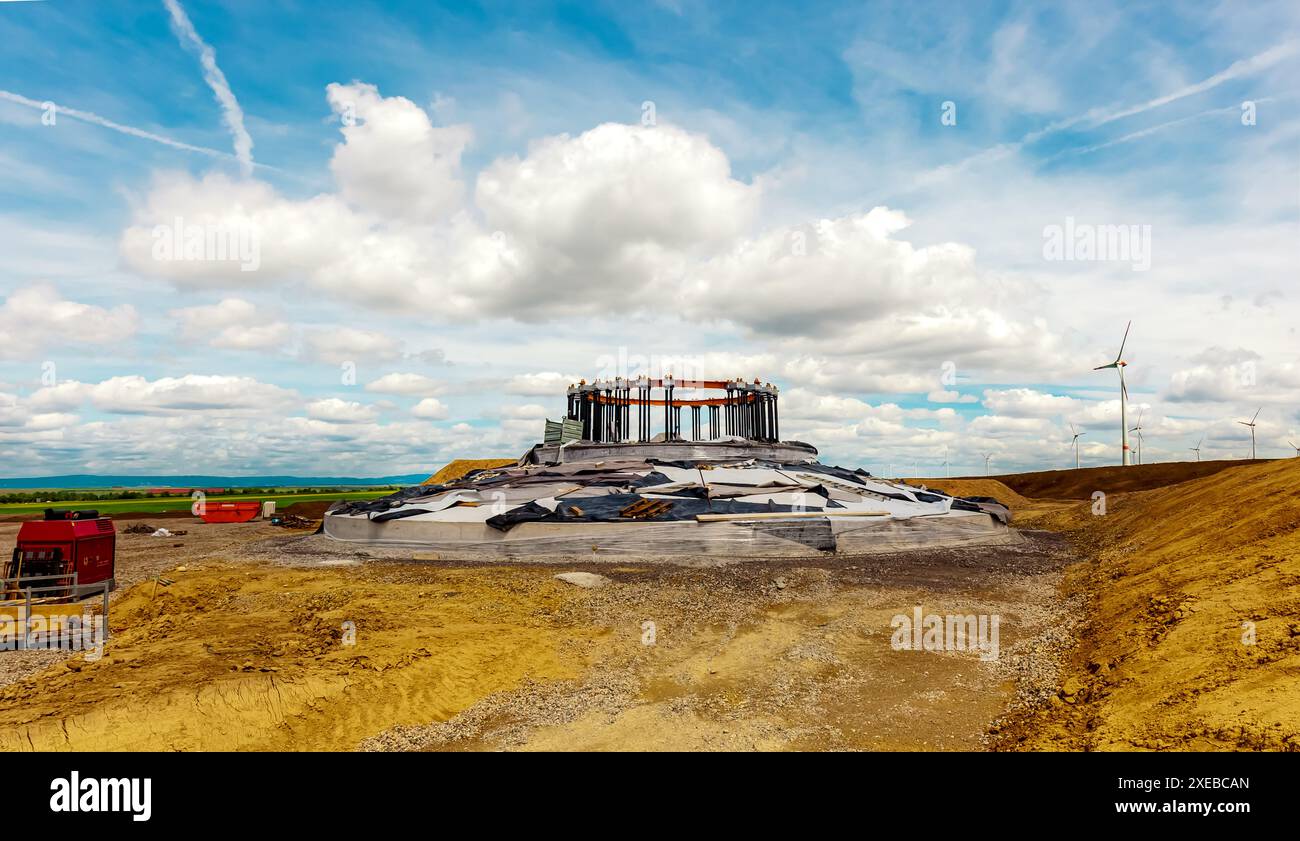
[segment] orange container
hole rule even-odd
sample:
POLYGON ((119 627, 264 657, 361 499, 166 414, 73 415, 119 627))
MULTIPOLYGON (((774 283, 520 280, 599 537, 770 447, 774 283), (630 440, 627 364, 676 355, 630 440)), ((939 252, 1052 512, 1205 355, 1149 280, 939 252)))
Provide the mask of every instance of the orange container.
POLYGON ((199 516, 206 523, 230 523, 249 522, 257 517, 261 509, 261 502, 254 501, 219 502, 207 501, 204 512, 199 516))

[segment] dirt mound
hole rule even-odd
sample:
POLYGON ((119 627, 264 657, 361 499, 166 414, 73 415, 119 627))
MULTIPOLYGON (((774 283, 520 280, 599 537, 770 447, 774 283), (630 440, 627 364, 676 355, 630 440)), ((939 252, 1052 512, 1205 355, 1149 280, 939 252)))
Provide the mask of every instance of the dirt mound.
POLYGON ((123 594, 112 609, 112 637, 99 661, 77 655, 39 676, 0 688, 0 750, 346 750, 389 727, 442 721, 493 693, 517 688, 527 681, 573 679, 585 665, 588 644, 608 632, 603 628, 567 627, 555 618, 576 595, 565 584, 548 580, 523 588, 526 572, 441 569, 373 566, 306 571, 265 565, 221 566, 203 569, 179 568, 166 573, 174 583, 163 588, 146 581, 123 594))
POLYGON ((457 459, 450 462, 423 482, 422 484, 437 484, 452 481, 460 478, 474 470, 508 466, 517 464, 519 459, 498 459, 457 459))
POLYGON ((993 498, 1014 510, 1028 505, 1030 501, 998 480, 992 479, 912 479, 906 480, 909 484, 919 487, 923 485, 927 488, 937 490, 950 495, 965 497, 980 496, 993 498))
POLYGON ((337 500, 325 500, 323 501, 299 502, 277 509, 278 512, 308 519, 319 520, 323 518, 325 511, 337 500))
POLYGON ((1071 674, 1044 720, 1012 721, 1003 735, 1008 746, 1036 749, 1300 749, 1300 595, 1300 459, 1246 464, 1166 488, 1107 497, 1104 515, 1095 514, 1092 502, 1068 507, 1050 518, 1055 528, 1072 531, 1072 540, 1095 560, 1072 571, 1066 587, 1089 596, 1090 608, 1071 674))
POLYGON ((1044 499, 1090 499, 1093 493, 1099 490, 1109 494, 1154 489, 1213 475, 1223 470, 1262 463, 1237 460, 1226 461, 1180 462, 1087 468, 1003 475, 992 477, 1025 497, 1044 499))

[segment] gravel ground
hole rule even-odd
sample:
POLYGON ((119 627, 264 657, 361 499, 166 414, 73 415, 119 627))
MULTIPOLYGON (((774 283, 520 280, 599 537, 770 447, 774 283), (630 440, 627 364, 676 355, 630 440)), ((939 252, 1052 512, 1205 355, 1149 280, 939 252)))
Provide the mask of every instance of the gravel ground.
POLYGON ((698 750, 918 748, 977 749, 990 747, 995 718, 1004 710, 1040 706, 1052 698, 1077 606, 1057 600, 1060 568, 1070 560, 1062 544, 1048 533, 1037 533, 1022 546, 852 558, 752 562, 720 569, 594 564, 574 566, 612 579, 568 610, 632 636, 646 616, 674 641, 648 649, 632 640, 595 664, 581 680, 528 685, 489 697, 446 722, 391 729, 361 743, 361 750, 490 750, 655 747, 698 750), (1002 614, 1004 621, 1002 657, 989 664, 958 652, 893 652, 888 649, 888 616, 920 602, 929 609, 1002 614))

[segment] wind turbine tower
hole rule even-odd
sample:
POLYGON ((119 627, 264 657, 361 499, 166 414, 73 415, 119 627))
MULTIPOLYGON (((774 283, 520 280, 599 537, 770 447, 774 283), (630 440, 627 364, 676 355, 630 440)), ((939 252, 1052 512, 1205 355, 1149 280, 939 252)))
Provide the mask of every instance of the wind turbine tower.
POLYGON ((1112 363, 1095 368, 1094 370, 1100 370, 1114 368, 1118 370, 1120 382, 1122 465, 1127 467, 1130 463, 1130 455, 1128 441, 1128 430, 1126 418, 1126 411, 1127 393, 1124 376, 1124 370, 1127 364, 1122 358, 1124 349, 1131 324, 1130 320, 1124 334, 1118 354, 1112 363))
POLYGON ((1078 432, 1071 422, 1070 427, 1073 435, 1072 444, 1074 447, 1076 454, 1076 469, 1080 469, 1079 439, 1081 436, 1086 434, 1086 432, 1078 432))
POLYGON ((1141 422, 1141 418, 1144 410, 1140 408, 1137 425, 1130 430, 1136 432, 1138 440, 1137 455, 1137 464, 1142 465, 1142 447, 1143 439, 1141 422))
POLYGON ((1255 436, 1256 420, 1262 408, 1261 406, 1252 418, 1250 422, 1238 421, 1238 423, 1249 427, 1251 431, 1251 454, 1250 458, 1252 461, 1256 459, 1256 451, 1255 436))

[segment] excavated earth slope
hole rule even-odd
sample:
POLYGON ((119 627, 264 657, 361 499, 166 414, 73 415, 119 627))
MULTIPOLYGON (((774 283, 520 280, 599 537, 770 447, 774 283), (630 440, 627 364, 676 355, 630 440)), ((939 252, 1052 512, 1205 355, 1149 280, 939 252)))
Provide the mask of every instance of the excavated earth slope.
POLYGON ((1069 533, 1076 547, 1092 559, 1067 575, 1067 590, 1088 596, 1089 612, 1071 670, 1051 708, 1006 721, 1001 737, 1002 747, 1026 749, 1300 749, 1300 558, 1300 459, 1234 465, 1210 476, 1155 490, 1107 496, 1104 515, 1090 502, 1063 508, 1040 519, 1039 524, 1069 533))

